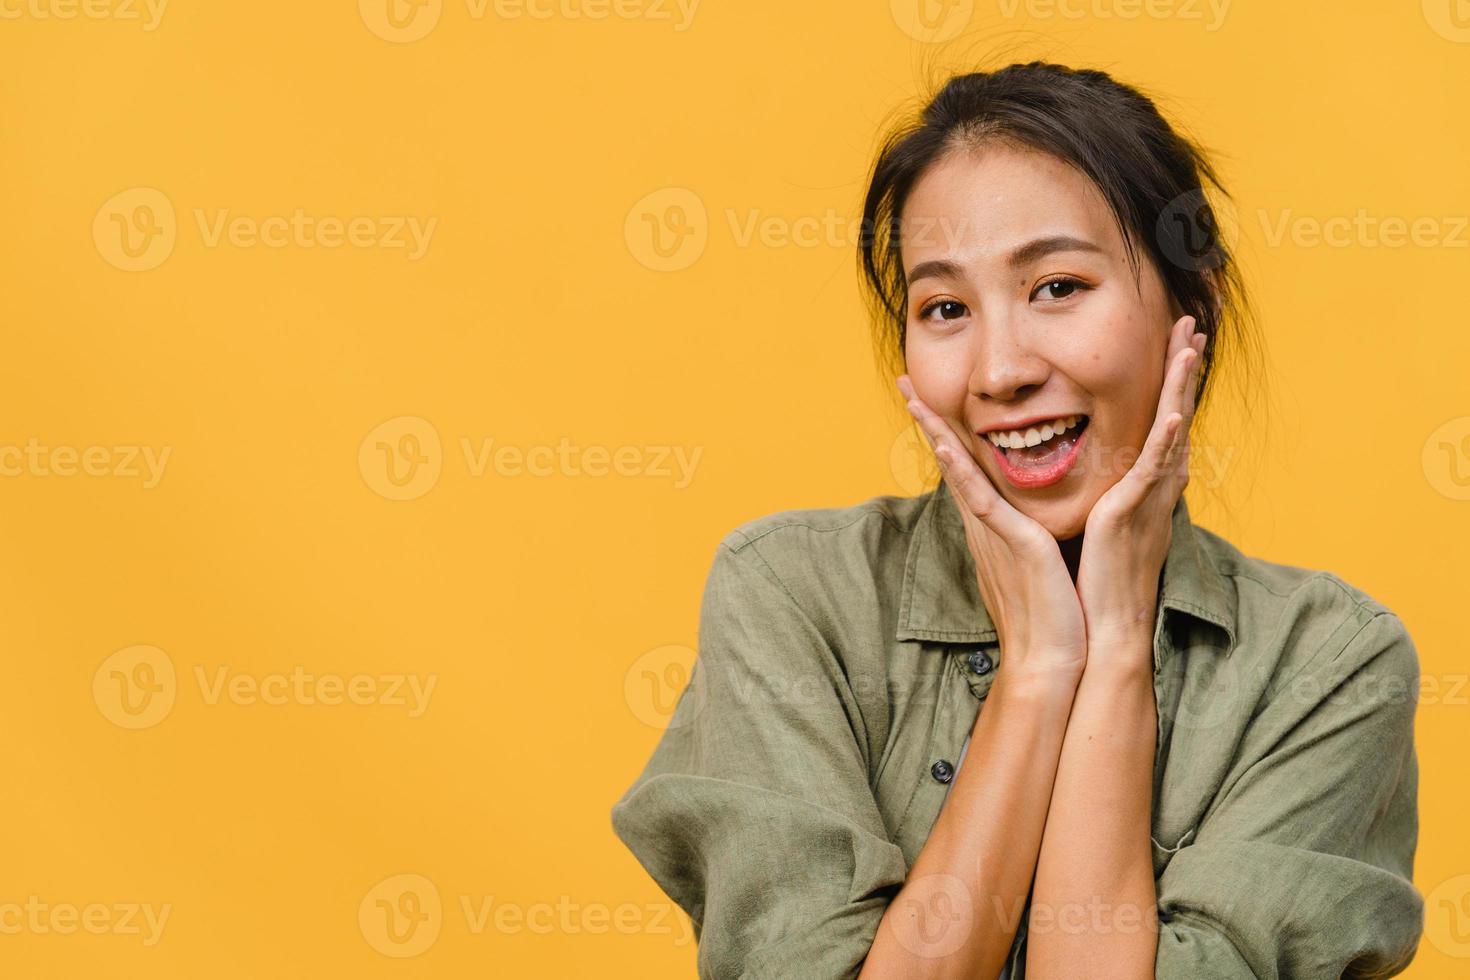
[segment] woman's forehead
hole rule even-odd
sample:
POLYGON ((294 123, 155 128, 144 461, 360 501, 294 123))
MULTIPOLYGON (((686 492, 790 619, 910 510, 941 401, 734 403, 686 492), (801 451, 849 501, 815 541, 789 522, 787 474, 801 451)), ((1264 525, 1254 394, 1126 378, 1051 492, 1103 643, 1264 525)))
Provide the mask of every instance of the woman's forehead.
POLYGON ((1110 209, 1096 185, 1076 168, 1048 154, 999 146, 946 154, 918 179, 905 203, 900 222, 900 243, 906 255, 963 252, 977 257, 1001 257, 1035 238, 1064 235, 1094 242, 1109 253, 1121 252, 1123 243, 1110 209))

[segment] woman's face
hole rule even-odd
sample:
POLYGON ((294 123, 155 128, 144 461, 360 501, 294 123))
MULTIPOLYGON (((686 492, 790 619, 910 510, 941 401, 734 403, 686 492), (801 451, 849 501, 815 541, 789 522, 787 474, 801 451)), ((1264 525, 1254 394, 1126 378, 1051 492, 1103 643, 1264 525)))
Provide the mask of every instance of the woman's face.
POLYGON ((1143 249, 1141 280, 1129 268, 1123 240, 1100 192, 1088 177, 1051 155, 992 142, 976 150, 953 151, 940 158, 914 185, 902 213, 902 261, 908 285, 906 365, 917 395, 953 427, 1003 498, 1062 541, 1082 533, 1093 504, 1128 472, 1152 427, 1162 386, 1169 329, 1182 314, 1143 249), (1078 425, 1033 448, 997 449, 988 434, 1037 429, 1031 440, 1047 435, 1042 423, 1081 415, 1078 425))

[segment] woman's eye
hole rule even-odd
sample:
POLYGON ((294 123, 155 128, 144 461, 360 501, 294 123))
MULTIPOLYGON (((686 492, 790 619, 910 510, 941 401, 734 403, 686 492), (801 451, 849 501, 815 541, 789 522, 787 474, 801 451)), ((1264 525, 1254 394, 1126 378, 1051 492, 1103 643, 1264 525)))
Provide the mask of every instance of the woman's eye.
POLYGON ((961 302, 950 300, 942 300, 926 305, 920 313, 920 319, 929 319, 932 313, 936 311, 940 311, 940 319, 945 320, 956 319, 964 315, 965 307, 961 302))
POLYGON ((1076 290, 1086 288, 1082 282, 1074 278, 1068 277, 1062 277, 1042 283, 1037 289, 1037 294, 1043 298, 1056 301, 1065 299, 1072 295, 1076 290))

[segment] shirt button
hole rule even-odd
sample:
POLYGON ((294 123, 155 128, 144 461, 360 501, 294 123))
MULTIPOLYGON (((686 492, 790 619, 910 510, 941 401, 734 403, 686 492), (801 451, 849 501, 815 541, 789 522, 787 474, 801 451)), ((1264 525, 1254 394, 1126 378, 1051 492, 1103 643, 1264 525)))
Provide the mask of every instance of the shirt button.
POLYGON ((981 675, 989 673, 993 667, 993 662, 990 656, 984 651, 977 651, 970 654, 967 660, 968 667, 974 674, 981 675))
POLYGON ((948 783, 953 779, 954 773, 954 769, 951 763, 946 760, 941 759, 933 764, 931 768, 931 774, 936 781, 943 783, 948 783))

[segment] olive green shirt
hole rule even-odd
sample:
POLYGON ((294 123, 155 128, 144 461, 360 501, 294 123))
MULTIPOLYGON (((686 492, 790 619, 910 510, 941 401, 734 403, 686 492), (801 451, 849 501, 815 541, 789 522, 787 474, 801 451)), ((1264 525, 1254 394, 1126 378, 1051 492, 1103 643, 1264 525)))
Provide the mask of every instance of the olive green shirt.
MULTIPOLYGON (((884 913, 926 841, 1004 654, 982 602, 956 504, 943 483, 917 498, 881 496, 850 507, 784 511, 751 521, 730 532, 717 547, 701 606, 698 658, 669 724, 645 768, 612 810, 613 829, 666 894, 691 916, 699 942, 698 973, 708 978, 837 978, 857 975, 884 913)), ((1416 649, 1397 615, 1334 575, 1248 557, 1217 535, 1193 524, 1181 498, 1162 575, 1153 647, 1158 724, 1151 829, 1159 915, 1157 978, 1314 978, 1393 975, 1408 966, 1422 931, 1423 903, 1411 880, 1417 837, 1417 765, 1412 735, 1419 679, 1416 649)), ((1024 975, 1025 914, 1006 965, 1013 980, 1024 975)))

